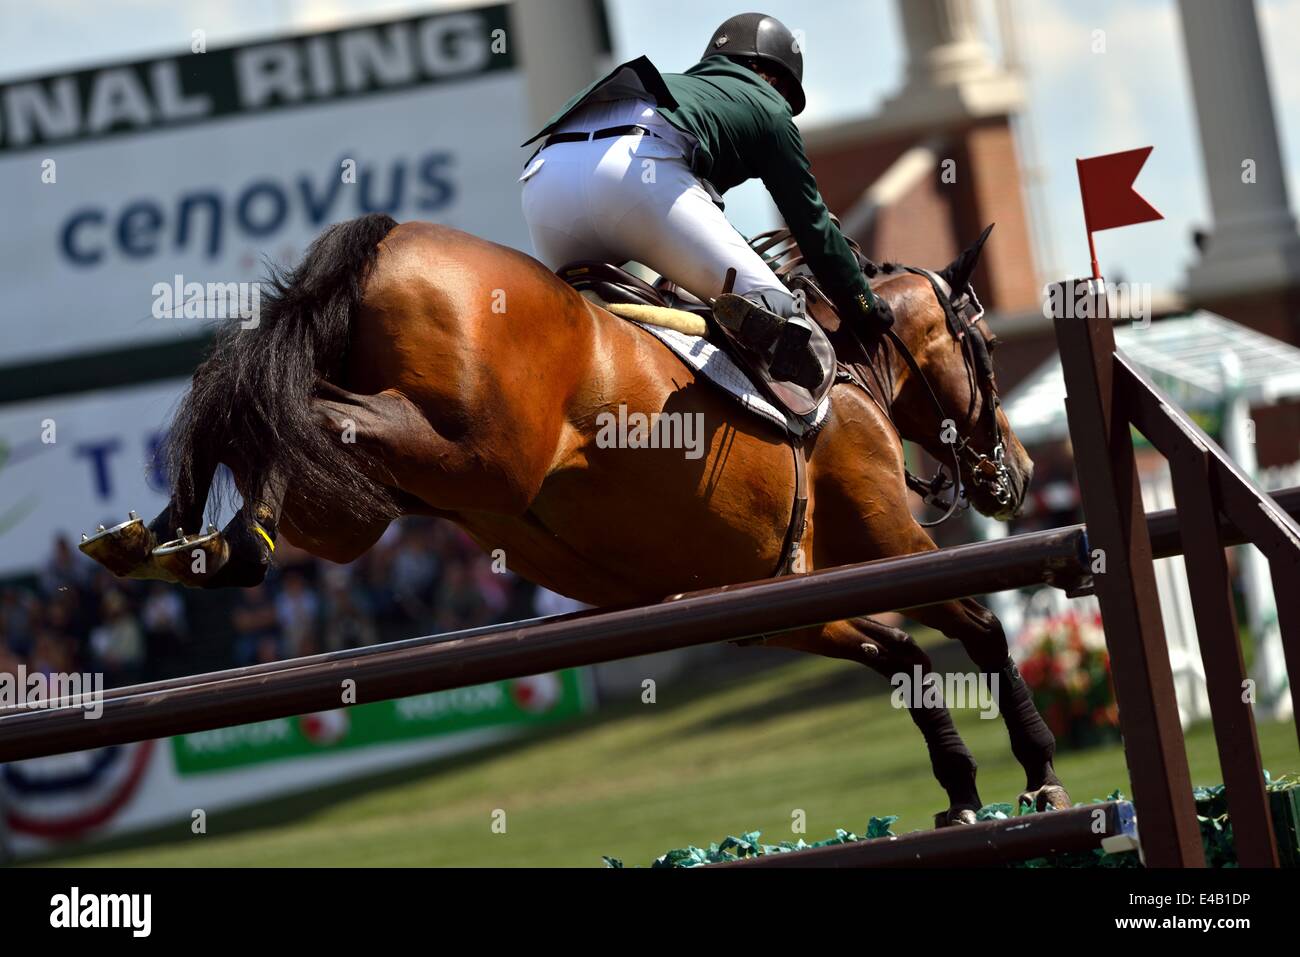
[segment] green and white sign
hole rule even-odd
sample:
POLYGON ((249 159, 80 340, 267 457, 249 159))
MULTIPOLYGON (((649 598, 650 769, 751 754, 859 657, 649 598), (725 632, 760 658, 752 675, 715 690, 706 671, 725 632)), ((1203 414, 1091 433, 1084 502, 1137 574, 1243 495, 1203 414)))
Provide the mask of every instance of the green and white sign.
POLYGON ((552 673, 288 718, 173 737, 171 741, 176 771, 181 777, 266 763, 400 743, 495 727, 537 725, 568 719, 590 710, 592 702, 586 677, 580 669, 552 673))

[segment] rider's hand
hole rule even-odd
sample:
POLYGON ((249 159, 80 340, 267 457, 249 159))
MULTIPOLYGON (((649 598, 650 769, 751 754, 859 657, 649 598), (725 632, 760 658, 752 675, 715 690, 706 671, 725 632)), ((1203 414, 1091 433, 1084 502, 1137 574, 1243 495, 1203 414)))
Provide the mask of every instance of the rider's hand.
POLYGON ((876 296, 873 303, 867 313, 865 318, 868 328, 875 332, 883 332, 894 325, 895 318, 889 303, 882 297, 876 296))
POLYGON ((864 329, 871 334, 881 334, 894 324, 894 315, 889 305, 882 297, 867 293, 858 293, 848 305, 848 309, 841 312, 842 317, 852 316, 852 324, 864 329))

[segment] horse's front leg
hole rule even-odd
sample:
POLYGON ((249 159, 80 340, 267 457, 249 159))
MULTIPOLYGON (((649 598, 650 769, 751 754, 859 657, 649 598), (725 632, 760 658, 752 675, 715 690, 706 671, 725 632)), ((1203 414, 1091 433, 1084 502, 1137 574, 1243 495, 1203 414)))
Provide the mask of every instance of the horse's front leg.
MULTIPOLYGON (((900 674, 910 683, 918 671, 923 676, 932 675, 933 665, 928 654, 905 632, 869 618, 856 618, 827 624, 818 629, 809 629, 772 636, 764 643, 864 664, 894 684, 900 674)), ((976 813, 983 805, 976 787, 977 763, 960 735, 941 696, 932 694, 918 699, 912 695, 903 696, 904 706, 926 742, 934 775, 948 796, 949 808, 935 815, 936 827, 974 823, 976 813)))
POLYGON ((1055 738, 1034 704, 1031 692, 1010 655, 1007 641, 1001 623, 988 609, 971 599, 905 611, 908 617, 941 631, 945 636, 959 640, 993 692, 1008 732, 1012 751, 1026 773, 1026 791, 1020 795, 1020 803, 1027 802, 1041 810, 1048 806, 1068 809, 1071 799, 1054 771, 1055 738))

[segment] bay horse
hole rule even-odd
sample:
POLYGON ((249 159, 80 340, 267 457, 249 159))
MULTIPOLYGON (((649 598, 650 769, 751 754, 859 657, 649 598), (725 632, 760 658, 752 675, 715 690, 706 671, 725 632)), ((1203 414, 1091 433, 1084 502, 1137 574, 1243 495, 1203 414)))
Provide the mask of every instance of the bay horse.
MULTIPOLYGON (((790 445, 774 425, 747 413, 712 384, 704 383, 651 334, 589 302, 539 262, 523 253, 448 227, 372 214, 328 228, 294 269, 273 268, 257 324, 232 322, 220 334, 176 414, 167 448, 173 486, 171 502, 148 527, 136 518, 85 543, 85 550, 116 573, 206 587, 249 586, 262 582, 278 535, 316 555, 340 563, 358 558, 401 515, 438 516, 458 524, 487 551, 502 550, 509 568, 537 584, 593 605, 655 602, 678 593, 770 577, 781 553, 797 485, 790 445), (623 405, 629 414, 672 411, 702 416, 704 455, 688 457, 680 449, 611 447, 595 440, 600 418, 623 405), (244 502, 224 530, 200 533, 217 465, 231 471, 244 502)), ((974 508, 1005 520, 1019 510, 1033 466, 996 402, 991 365, 973 370, 928 279, 904 272, 876 286, 895 311, 897 340, 915 357, 919 377, 892 346, 872 344, 870 365, 880 396, 845 381, 833 387, 827 422, 807 443, 808 513, 800 548, 809 570, 936 548, 909 510, 902 439, 914 441, 941 461, 952 454, 941 434, 954 426, 968 451, 990 453, 1000 441, 1006 486, 998 496, 976 472, 978 453, 961 460, 962 479, 974 508)), ((1024 801, 1068 807, 1069 798, 1052 768, 1055 743, 1012 660, 999 620, 976 601, 967 600, 907 610, 905 615, 959 641, 996 693, 1013 752, 1027 774, 1024 801)), ((906 633, 867 617, 769 636, 765 643, 860 663, 886 676, 932 670, 929 656, 906 633)), ((944 705, 909 707, 950 805, 937 825, 970 823, 980 806, 975 763, 944 705)), ((978 248, 957 261, 954 288, 965 288, 978 248)), ((995 340, 977 323, 983 346, 995 340)))

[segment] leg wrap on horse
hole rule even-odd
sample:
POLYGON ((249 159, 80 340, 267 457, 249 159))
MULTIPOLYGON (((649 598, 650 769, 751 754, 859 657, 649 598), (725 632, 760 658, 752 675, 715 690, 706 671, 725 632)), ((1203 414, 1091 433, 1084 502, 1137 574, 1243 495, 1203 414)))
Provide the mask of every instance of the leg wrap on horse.
POLYGON ((946 707, 923 707, 909 708, 909 713, 926 741, 934 776, 948 795, 953 806, 977 808, 981 806, 975 783, 977 764, 972 754, 962 740, 946 707))
MULTIPOLYGON (((926 742, 934 775, 947 794, 953 807, 968 807, 975 809, 982 806, 975 785, 977 763, 962 739, 945 704, 936 707, 908 706, 908 712, 926 742)), ((894 675, 900 672, 909 675, 919 666, 923 675, 931 675, 934 662, 909 634, 868 619, 854 619, 854 623, 872 637, 883 655, 870 666, 892 682, 894 675)))
POLYGON ((250 587, 261 584, 271 563, 275 547, 276 531, 273 509, 259 502, 250 510, 247 505, 239 510, 222 532, 230 546, 230 559, 213 577, 210 588, 237 587, 250 587))
MULTIPOLYGON (((995 693, 1008 730, 1012 751, 1019 762, 1028 769, 1038 767, 1049 768, 1055 752, 1055 738, 1046 725, 1034 704, 1031 692, 1012 658, 1008 656, 995 675, 997 681, 995 693)), ((1042 782, 1030 781, 1031 787, 1042 782)))

